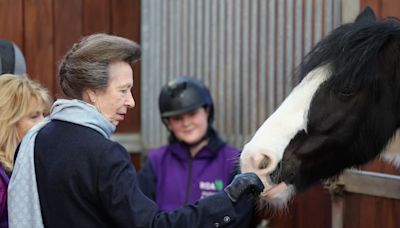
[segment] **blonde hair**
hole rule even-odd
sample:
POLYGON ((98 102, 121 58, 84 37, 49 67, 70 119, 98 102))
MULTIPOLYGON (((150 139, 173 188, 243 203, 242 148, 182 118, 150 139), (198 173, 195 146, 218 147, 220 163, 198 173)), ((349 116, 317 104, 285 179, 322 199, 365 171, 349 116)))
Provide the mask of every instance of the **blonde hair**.
POLYGON ((52 101, 47 89, 46 89, 37 82, 30 79, 24 75, 4 74, 0 76, 0 156, 0 162, 6 172, 10 173, 13 167, 13 163, 15 150, 20 140, 17 133, 16 125, 18 121, 28 114, 32 106, 33 101, 44 103, 46 109, 45 112, 49 111, 52 101))

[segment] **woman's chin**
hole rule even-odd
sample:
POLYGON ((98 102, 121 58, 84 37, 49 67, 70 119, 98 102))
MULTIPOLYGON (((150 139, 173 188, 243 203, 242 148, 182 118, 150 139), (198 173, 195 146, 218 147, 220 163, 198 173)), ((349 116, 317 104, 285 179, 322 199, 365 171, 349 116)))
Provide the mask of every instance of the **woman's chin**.
POLYGON ((120 122, 120 120, 112 119, 108 118, 110 119, 108 119, 111 123, 112 124, 115 126, 119 126, 118 125, 120 122))
POLYGON ((199 143, 199 142, 201 139, 201 137, 195 136, 191 137, 190 135, 186 135, 183 137, 179 137, 178 139, 185 143, 189 145, 193 145, 194 144, 199 143))

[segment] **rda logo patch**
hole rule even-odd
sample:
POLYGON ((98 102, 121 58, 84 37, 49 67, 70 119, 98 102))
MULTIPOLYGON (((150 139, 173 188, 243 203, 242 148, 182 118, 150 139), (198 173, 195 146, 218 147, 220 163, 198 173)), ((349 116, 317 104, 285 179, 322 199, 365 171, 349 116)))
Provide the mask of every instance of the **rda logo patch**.
POLYGON ((223 189, 224 185, 222 180, 218 179, 213 182, 209 181, 201 181, 200 180, 199 185, 201 192, 201 197, 199 198, 204 198, 204 197, 212 195, 223 189))
POLYGON ((216 181, 215 179, 215 183, 214 181, 216 189, 220 191, 222 190, 224 186, 223 185, 223 181, 218 179, 216 181))
POLYGON ((224 186, 223 185, 223 181, 219 179, 218 179, 213 182, 209 181, 200 181, 199 183, 199 187, 201 190, 212 191, 218 191, 222 190, 224 186))

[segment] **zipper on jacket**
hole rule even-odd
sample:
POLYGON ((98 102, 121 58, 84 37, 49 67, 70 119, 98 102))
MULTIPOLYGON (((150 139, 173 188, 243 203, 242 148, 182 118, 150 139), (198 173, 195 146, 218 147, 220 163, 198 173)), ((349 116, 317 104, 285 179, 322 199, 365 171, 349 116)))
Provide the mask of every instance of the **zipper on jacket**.
POLYGON ((186 190, 185 200, 184 203, 187 204, 189 199, 189 195, 191 188, 191 181, 192 169, 192 165, 193 159, 191 156, 189 159, 189 167, 187 179, 186 190))

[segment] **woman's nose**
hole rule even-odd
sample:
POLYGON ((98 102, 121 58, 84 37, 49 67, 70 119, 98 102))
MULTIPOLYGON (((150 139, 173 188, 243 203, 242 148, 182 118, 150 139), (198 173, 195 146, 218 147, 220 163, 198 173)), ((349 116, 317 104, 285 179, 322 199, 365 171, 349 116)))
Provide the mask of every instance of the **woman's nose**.
POLYGON ((190 117, 187 115, 183 115, 182 118, 182 124, 184 125, 188 125, 190 122, 190 117))
POLYGON ((42 114, 38 116, 36 123, 37 123, 41 122, 44 118, 44 115, 42 114))
POLYGON ((135 107, 135 101, 131 92, 130 91, 128 97, 126 101, 126 106, 128 106, 128 108, 132 108, 135 107))

